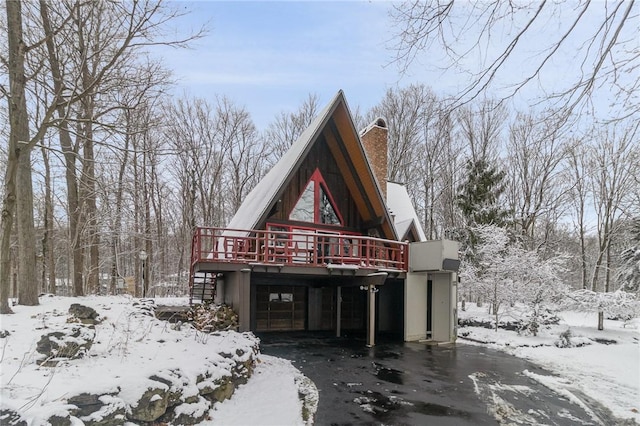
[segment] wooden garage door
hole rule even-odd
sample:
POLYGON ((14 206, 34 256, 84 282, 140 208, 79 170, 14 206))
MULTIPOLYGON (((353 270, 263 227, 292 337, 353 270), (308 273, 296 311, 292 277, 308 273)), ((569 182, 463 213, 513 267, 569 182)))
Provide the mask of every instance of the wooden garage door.
POLYGON ((363 330, 366 326, 365 318, 366 314, 366 291, 362 291, 358 286, 346 286, 341 288, 341 296, 342 300, 341 307, 341 328, 344 330, 363 330))
POLYGON ((260 285, 256 287, 256 331, 268 331, 305 330, 306 308, 306 287, 298 286, 272 285, 260 285))

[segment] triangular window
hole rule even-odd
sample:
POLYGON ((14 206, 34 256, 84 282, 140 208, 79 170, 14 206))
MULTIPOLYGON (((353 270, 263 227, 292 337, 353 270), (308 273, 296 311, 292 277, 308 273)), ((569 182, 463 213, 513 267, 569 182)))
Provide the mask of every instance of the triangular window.
POLYGON ((289 220, 335 225, 342 225, 342 220, 323 179, 318 169, 316 169, 289 215, 289 220))
POLYGON ((309 181, 305 189, 292 210, 289 217, 290 220, 295 220, 307 222, 314 222, 315 214, 314 215, 315 195, 315 184, 313 181, 309 181))

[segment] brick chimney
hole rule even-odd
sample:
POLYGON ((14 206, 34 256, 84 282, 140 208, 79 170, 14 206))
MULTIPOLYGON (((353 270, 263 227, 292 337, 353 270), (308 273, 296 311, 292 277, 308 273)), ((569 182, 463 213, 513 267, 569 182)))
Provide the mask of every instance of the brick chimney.
POLYGON ((386 203, 387 189, 387 169, 388 151, 387 144, 388 130, 386 122, 383 118, 377 118, 363 130, 361 132, 361 140, 375 177, 383 194, 383 198, 386 203))

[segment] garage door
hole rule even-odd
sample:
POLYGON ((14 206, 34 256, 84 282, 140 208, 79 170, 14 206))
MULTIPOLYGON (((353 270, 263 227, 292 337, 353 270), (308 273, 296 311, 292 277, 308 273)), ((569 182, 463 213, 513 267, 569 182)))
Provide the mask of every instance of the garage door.
POLYGON ((305 330, 306 308, 306 287, 298 286, 272 285, 260 285, 256 287, 256 331, 270 331, 305 330))

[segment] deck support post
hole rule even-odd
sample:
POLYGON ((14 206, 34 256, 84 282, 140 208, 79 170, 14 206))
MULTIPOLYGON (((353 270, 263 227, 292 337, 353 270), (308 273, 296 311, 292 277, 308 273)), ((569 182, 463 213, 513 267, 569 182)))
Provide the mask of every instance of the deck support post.
POLYGON ((368 300, 367 309, 368 316, 367 325, 367 340, 366 347, 373 347, 375 344, 375 321, 376 317, 375 304, 376 299, 375 294, 380 290, 376 287, 384 284, 388 276, 388 272, 377 272, 366 275, 364 283, 366 284, 361 286, 361 290, 366 290, 368 294, 367 295, 368 300))
POLYGON ((250 331, 251 327, 251 288, 250 284, 251 280, 251 270, 242 269, 239 274, 234 274, 238 286, 239 296, 239 305, 238 309, 239 319, 239 331, 241 332, 250 331))
POLYGON ((341 337, 341 304, 342 300, 341 295, 341 286, 337 286, 336 309, 336 337, 341 337))
POLYGON ((366 346, 371 347, 375 346, 375 295, 377 291, 375 285, 367 285, 368 301, 368 311, 367 334, 367 341, 366 346))

